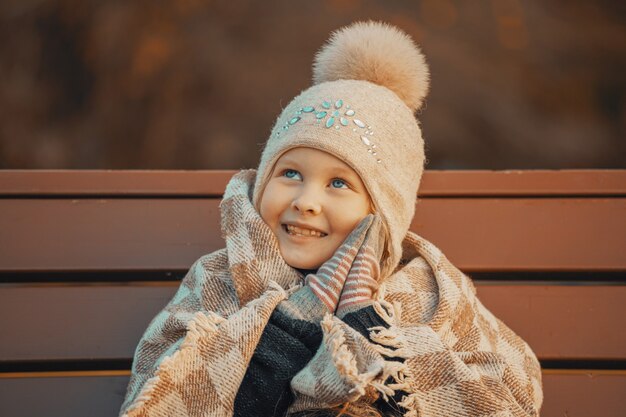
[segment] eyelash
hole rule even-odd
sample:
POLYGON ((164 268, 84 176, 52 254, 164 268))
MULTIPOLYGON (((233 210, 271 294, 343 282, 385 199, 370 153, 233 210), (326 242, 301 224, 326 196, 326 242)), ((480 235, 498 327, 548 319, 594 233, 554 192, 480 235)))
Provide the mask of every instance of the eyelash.
MULTIPOLYGON (((344 184, 346 188, 350 188, 348 184, 345 180, 338 178, 336 178, 332 180, 331 183, 332 185, 335 181, 339 181, 343 183, 343 186, 344 184)), ((345 187, 334 187, 340 189, 345 187)))
MULTIPOLYGON (((294 179, 294 176, 288 176, 288 173, 294 173, 301 176, 301 174, 296 170, 290 169, 286 169, 281 173, 281 177, 282 176, 289 179, 294 179)), ((351 189, 351 188, 348 182, 343 179, 339 178, 335 178, 330 181, 331 185, 336 181, 340 181, 347 189, 351 189)), ((342 189, 345 187, 332 187, 338 189, 342 189)))
POLYGON ((289 173, 295 173, 299 175, 301 174, 297 171, 292 169, 285 169, 281 174, 281 176, 291 179, 294 178, 287 175, 289 173))

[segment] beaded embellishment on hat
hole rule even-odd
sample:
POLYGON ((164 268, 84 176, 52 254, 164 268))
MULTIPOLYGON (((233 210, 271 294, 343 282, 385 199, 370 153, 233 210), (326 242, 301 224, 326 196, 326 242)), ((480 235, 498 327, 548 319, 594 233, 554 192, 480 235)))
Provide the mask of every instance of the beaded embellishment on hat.
MULTIPOLYGON (((371 126, 367 126, 362 120, 353 117, 357 114, 348 104, 344 105, 343 99, 339 99, 335 101, 329 100, 322 101, 321 108, 316 109, 314 106, 305 106, 296 111, 295 115, 286 122, 274 135, 278 138, 282 130, 288 130, 290 126, 294 125, 300 121, 302 117, 308 114, 313 115, 317 124, 319 124, 326 128, 330 128, 334 127, 336 130, 350 126, 350 120, 356 126, 351 129, 360 136, 361 141, 367 148, 368 153, 375 157, 377 156, 377 145, 370 139, 374 134, 371 126)), ((376 158, 377 163, 382 163, 380 159, 376 158)))

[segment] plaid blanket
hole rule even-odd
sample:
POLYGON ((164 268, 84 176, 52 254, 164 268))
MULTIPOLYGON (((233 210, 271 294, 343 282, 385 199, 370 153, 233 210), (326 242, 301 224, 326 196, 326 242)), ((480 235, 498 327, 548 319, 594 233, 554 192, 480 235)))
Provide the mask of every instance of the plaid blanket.
MULTIPOLYGON (((400 390, 407 393, 400 403, 406 416, 537 416, 542 400, 540 365, 529 346, 484 307, 477 298, 472 281, 451 264, 433 244, 412 233, 408 233, 403 244, 403 259, 399 268, 382 282, 375 296, 374 308, 389 326, 370 329, 369 340, 335 316, 328 314, 321 322, 323 341, 313 360, 292 379, 291 386, 296 399, 289 412, 330 407, 353 401, 374 401, 381 396, 386 399, 400 390)), ((232 416, 235 397, 260 337, 274 309, 301 285, 301 275, 283 261, 274 236, 253 207, 250 198, 256 172, 248 170, 235 175, 228 185, 221 205, 222 227, 226 248, 200 258, 190 269, 172 300, 151 322, 136 350, 127 393, 120 416, 232 416)))

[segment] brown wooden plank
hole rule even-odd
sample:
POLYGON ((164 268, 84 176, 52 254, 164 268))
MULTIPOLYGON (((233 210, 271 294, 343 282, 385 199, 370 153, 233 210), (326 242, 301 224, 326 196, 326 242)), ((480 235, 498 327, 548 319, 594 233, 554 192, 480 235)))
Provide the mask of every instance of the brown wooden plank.
POLYGON ((0 172, 0 195, 9 196, 54 196, 63 195, 86 196, 143 196, 193 196, 202 197, 223 195, 226 184, 236 171, 232 170, 163 171, 157 170, 5 170, 0 172))
POLYGON ((153 317, 166 305, 177 289, 176 282, 167 286, 160 285, 152 286, 53 286, 31 287, 0 287, 0 331, 3 341, 0 345, 0 360, 25 360, 102 359, 123 359, 132 358, 137 343, 153 317))
POLYGON ((451 170, 443 171, 425 171, 419 194, 426 197, 453 196, 528 196, 546 196, 550 197, 565 196, 598 196, 603 195, 622 196, 626 195, 626 170, 518 170, 496 171, 479 170, 475 171, 451 170))
POLYGON ((0 416, 15 417, 30 417, 37 416, 58 417, 79 416, 102 417, 117 417, 124 398, 129 376, 83 377, 17 378, 0 378, 0 416))
POLYGON ((455 265, 467 272, 489 271, 626 271, 626 198, 604 199, 553 199, 531 198, 499 199, 440 199, 432 198, 419 201, 411 229, 438 246, 455 265))
MULTIPOLYGON (((0 360, 89 359, 120 359, 131 358, 140 337, 150 321, 173 295, 177 287, 175 283, 155 285, 94 285, 86 286, 64 285, 30 287, 14 285, 0 287, 0 333, 4 340, 0 347, 0 360)), ((626 286, 509 285, 486 284, 478 286, 479 297, 488 308, 528 342, 541 359, 626 359, 626 328, 621 323, 626 312, 626 286)))
POLYGON ((626 286, 536 285, 514 285, 477 285, 477 293, 485 306, 530 344, 533 349, 541 359, 626 359, 626 328, 623 324, 623 320, 626 315, 626 286))
MULTIPOLYGON (((236 170, 172 171, 145 170, 4 170, 0 172, 0 195, 9 196, 32 195, 77 195, 88 196, 111 195, 129 196, 148 195, 221 195, 229 178, 234 174, 236 170)), ((424 174, 419 193, 422 197, 439 196, 553 196, 583 195, 587 196, 610 195, 626 195, 626 170, 518 170, 496 171, 474 170, 443 171, 427 170, 424 174)))
MULTIPOLYGON (((195 198, 173 199, 0 199, 0 271, 176 270, 187 269, 196 258, 224 246, 219 229, 219 200, 195 198)), ((468 272, 483 271, 626 271, 626 198, 583 198, 546 199, 536 198, 492 199, 455 199, 431 198, 418 201, 412 229, 439 246, 458 267, 468 272)))
POLYGON ((544 389, 544 402, 541 412, 541 417, 580 417, 603 416, 619 417, 623 416, 626 408, 626 375, 622 373, 611 373, 599 371, 581 372, 554 372, 544 373, 543 381, 544 389))
MULTIPOLYGON (((116 417, 123 401, 128 380, 127 376, 90 377, 6 378, 0 377, 0 415, 16 417, 46 416, 53 417, 80 416, 101 417, 116 417)), ((626 408, 626 375, 599 371, 580 371, 576 372, 552 372, 544 373, 544 402, 541 412, 541 417, 587 417, 591 416, 622 417, 626 408)))
POLYGON ((223 241, 220 237, 218 199, 100 199, 0 200, 0 271, 33 271, 166 270, 187 269, 198 258, 223 246, 223 241))

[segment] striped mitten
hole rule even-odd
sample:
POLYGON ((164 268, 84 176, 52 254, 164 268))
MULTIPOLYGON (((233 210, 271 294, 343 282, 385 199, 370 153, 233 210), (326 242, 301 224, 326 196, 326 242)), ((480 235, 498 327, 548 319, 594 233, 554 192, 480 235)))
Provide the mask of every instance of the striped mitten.
POLYGON ((316 273, 307 275, 305 279, 306 284, 278 306, 279 310, 294 318, 318 322, 329 312, 335 313, 345 283, 363 244, 374 219, 374 215, 367 215, 355 228, 336 251, 334 255, 321 266, 316 273))
POLYGON ((343 318, 346 314, 361 309, 373 303, 373 294, 378 287, 378 283, 380 272, 380 259, 382 248, 383 237, 381 234, 381 219, 376 215, 360 247, 347 276, 338 304, 336 314, 339 318, 343 318))

